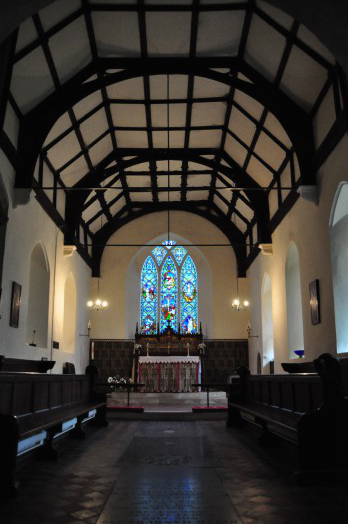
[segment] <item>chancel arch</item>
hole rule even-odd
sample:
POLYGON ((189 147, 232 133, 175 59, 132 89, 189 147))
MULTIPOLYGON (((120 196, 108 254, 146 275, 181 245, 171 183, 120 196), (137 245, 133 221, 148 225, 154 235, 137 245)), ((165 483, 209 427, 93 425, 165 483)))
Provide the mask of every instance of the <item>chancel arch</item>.
POLYGON ((270 362, 274 361, 274 345, 273 322, 272 292, 272 284, 271 279, 268 273, 265 273, 263 280, 261 295, 262 319, 262 338, 263 368, 265 372, 270 371, 270 362))
POLYGON ((63 336, 62 351, 69 353, 75 353, 76 337, 76 323, 77 301, 77 294, 75 281, 73 276, 70 272, 65 282, 64 291, 64 308, 63 331, 63 336))
POLYGON ((294 352, 296 351, 304 351, 303 319, 302 312, 301 280, 300 271, 299 254, 298 249, 295 243, 291 240, 287 254, 285 268, 286 296, 287 335, 288 351, 288 358, 298 358, 299 355, 294 352))
POLYGON ((33 343, 37 346, 43 348, 47 348, 48 328, 49 301, 50 281, 50 271, 47 256, 44 247, 40 241, 35 246, 31 254, 30 260, 29 281, 28 308, 27 320, 26 339, 27 344, 33 343))
POLYGON ((338 188, 331 212, 329 234, 330 232, 331 256, 335 320, 337 347, 337 353, 348 352, 348 325, 347 321, 348 313, 348 281, 347 277, 348 259, 348 182, 342 182, 338 188))

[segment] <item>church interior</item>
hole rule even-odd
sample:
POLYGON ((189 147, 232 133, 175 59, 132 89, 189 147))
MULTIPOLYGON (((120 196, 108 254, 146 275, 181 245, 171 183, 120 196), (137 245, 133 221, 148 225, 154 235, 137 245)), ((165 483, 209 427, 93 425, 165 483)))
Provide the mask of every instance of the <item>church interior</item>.
POLYGON ((0 8, 0 519, 1 523, 107 524, 233 524, 342 523, 347 521, 348 435, 348 81, 348 4, 339 0, 2 0, 0 8))

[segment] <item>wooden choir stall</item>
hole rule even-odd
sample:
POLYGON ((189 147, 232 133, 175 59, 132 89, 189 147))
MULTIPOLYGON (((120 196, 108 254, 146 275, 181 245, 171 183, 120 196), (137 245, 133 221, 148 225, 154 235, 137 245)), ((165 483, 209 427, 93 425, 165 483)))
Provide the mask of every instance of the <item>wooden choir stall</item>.
POLYGON ((135 337, 135 345, 133 355, 133 377, 135 382, 145 383, 144 392, 165 392, 172 393, 191 392, 193 383, 202 382, 204 374, 204 365, 203 360, 204 350, 202 330, 196 334, 184 334, 174 332, 169 325, 165 331, 156 335, 148 335, 140 334, 137 326, 135 337))

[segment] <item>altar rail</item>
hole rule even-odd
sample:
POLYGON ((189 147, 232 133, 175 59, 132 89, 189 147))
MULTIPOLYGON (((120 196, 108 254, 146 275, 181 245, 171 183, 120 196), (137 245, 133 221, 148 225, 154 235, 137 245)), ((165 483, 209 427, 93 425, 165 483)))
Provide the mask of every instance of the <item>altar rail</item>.
MULTIPOLYGON (((204 376, 205 381, 211 383, 226 383, 229 376, 234 373, 240 366, 248 366, 248 339, 209 339, 203 341, 206 346, 205 355, 203 358, 204 376)), ((134 345, 134 340, 128 339, 119 340, 105 339, 99 339, 95 340, 91 340, 91 348, 94 347, 92 356, 99 371, 99 378, 104 379, 108 377, 117 375, 127 378, 131 377, 134 345)), ((176 354, 173 349, 172 354, 176 354)))

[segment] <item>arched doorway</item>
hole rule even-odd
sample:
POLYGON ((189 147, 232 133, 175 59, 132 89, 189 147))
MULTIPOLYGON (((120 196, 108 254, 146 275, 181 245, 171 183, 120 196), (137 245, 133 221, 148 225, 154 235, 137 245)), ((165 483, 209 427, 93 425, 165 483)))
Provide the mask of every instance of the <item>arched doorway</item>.
POLYGON ((348 182, 342 182, 336 193, 336 197, 333 205, 330 220, 330 233, 331 255, 333 286, 334 304, 337 346, 337 353, 348 352, 348 325, 347 321, 348 311, 348 280, 347 276, 348 260, 348 182))
POLYGON ((47 349, 48 325, 49 296, 50 274, 46 253, 41 243, 37 243, 31 254, 30 263, 29 292, 28 301, 27 329, 26 340, 28 344, 32 343, 34 337, 35 344, 39 347, 47 349))

